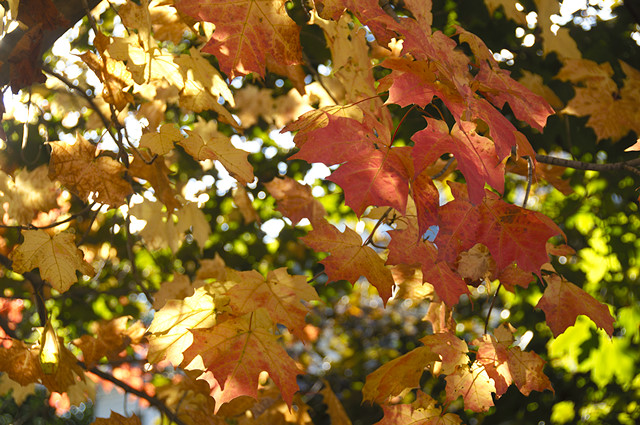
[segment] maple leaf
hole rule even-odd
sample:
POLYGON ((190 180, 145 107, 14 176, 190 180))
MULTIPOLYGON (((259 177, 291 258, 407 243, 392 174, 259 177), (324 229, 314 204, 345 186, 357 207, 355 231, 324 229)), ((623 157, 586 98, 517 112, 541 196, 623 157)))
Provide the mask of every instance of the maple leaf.
MULTIPOLYGON (((438 221, 438 210, 440 206, 440 196, 439 192, 430 176, 432 174, 430 167, 426 167, 422 172, 412 179, 410 183, 411 193, 415 206, 418 224, 418 234, 424 234, 430 226, 435 225, 438 221)), ((443 168, 441 166, 439 170, 443 168)))
POLYGON ((391 239, 387 264, 420 264, 424 281, 431 284, 438 295, 447 305, 452 306, 457 304, 460 296, 469 292, 466 284, 459 275, 452 271, 447 263, 443 261, 438 261, 438 252, 433 243, 427 241, 423 241, 415 226, 410 226, 403 230, 394 230, 389 232, 391 239))
POLYGON ((428 347, 418 347, 403 355, 386 363, 367 376, 365 384, 362 390, 363 400, 383 404, 387 403, 389 399, 402 394, 410 389, 419 387, 421 377, 425 369, 434 365, 440 358, 438 354, 434 352, 428 347))
POLYGON ((533 389, 540 392, 546 389, 553 391, 549 378, 544 374, 543 370, 545 363, 543 359, 533 352, 524 352, 517 346, 512 346, 514 339, 512 333, 505 324, 494 331, 495 336, 485 334, 481 339, 474 340, 472 344, 478 346, 476 361, 484 367, 489 377, 493 379, 496 389, 496 396, 500 397, 512 383, 515 383, 519 390, 527 397, 533 389))
POLYGON ((452 413, 444 413, 441 408, 436 407, 436 401, 428 395, 418 390, 416 400, 410 404, 382 405, 384 413, 383 419, 374 425, 393 425, 400 424, 423 425, 461 425, 461 419, 456 415, 452 413))
POLYGON ((67 231, 52 235, 43 230, 24 230, 22 234, 25 240, 11 254, 13 270, 17 273, 23 273, 38 268, 43 279, 51 283, 52 287, 61 293, 66 291, 73 284, 77 281, 76 271, 92 277, 95 273, 93 267, 83 259, 84 253, 75 246, 75 236, 67 231))
POLYGON ((277 62, 287 65, 302 64, 299 37, 299 28, 287 14, 284 0, 205 1, 197 0, 179 0, 175 3, 179 11, 200 20, 214 23, 217 27, 210 41, 203 47, 202 51, 215 55, 220 62, 222 70, 232 79, 237 75, 246 75, 253 72, 265 77, 266 56, 271 55, 277 62))
POLYGON ((412 139, 415 143, 413 151, 415 170, 421 170, 436 160, 443 154, 448 152, 452 153, 458 162, 460 170, 464 175, 468 185, 469 196, 474 204, 480 202, 484 196, 484 186, 486 182, 500 192, 504 191, 504 164, 498 159, 493 141, 477 134, 473 123, 462 121, 454 126, 450 133, 445 122, 427 118, 428 128, 415 134, 412 139))
POLYGON ((123 177, 126 170, 124 166, 109 156, 96 156, 96 147, 79 134, 77 134, 75 143, 71 144, 62 141, 48 142, 52 149, 49 167, 49 178, 58 180, 81 198, 86 199, 92 191, 96 194, 95 201, 107 204, 113 207, 119 206, 125 203, 125 197, 132 192, 131 186, 123 177))
POLYGON ((551 236, 564 235, 558 226, 548 217, 538 212, 524 209, 501 200, 496 194, 485 190, 485 199, 478 205, 474 206, 466 200, 466 195, 461 185, 450 183, 456 199, 446 204, 440 209, 441 219, 439 231, 435 239, 439 257, 453 265, 460 252, 470 249, 475 243, 481 243, 487 246, 499 269, 503 269, 513 263, 526 272, 539 273, 542 265, 549 261, 546 251, 546 243, 551 236))
POLYGON ((140 233, 146 244, 149 249, 157 250, 169 247, 172 252, 176 252, 180 245, 182 238, 177 226, 173 221, 172 214, 168 211, 164 211, 161 203, 147 200, 143 202, 132 206, 129 210, 129 214, 141 220, 145 220, 146 224, 140 233))
POLYGON ((21 406, 27 398, 31 395, 35 394, 36 390, 36 384, 33 382, 27 385, 23 385, 13 380, 4 372, 0 377, 0 395, 6 395, 10 394, 17 406, 21 406))
POLYGON ((462 396, 465 408, 477 412, 487 411, 490 407, 494 405, 491 393, 496 391, 493 380, 488 375, 484 367, 476 361, 471 366, 465 365, 457 367, 454 373, 449 374, 445 379, 447 383, 446 388, 447 402, 451 402, 462 396))
POLYGON ((102 96, 106 102, 112 104, 118 111, 122 111, 129 103, 134 103, 134 99, 131 93, 125 90, 134 83, 131 73, 127 69, 124 63, 107 56, 100 57, 94 53, 89 51, 79 56, 98 77, 104 85, 102 96))
POLYGON ((177 219, 177 223, 176 230, 181 233, 190 229, 194 239, 198 244, 201 250, 204 249, 205 246, 211 233, 211 228, 206 216, 196 203, 188 202, 176 211, 177 219))
POLYGON ((175 142, 184 139, 179 129, 172 124, 163 124, 157 132, 150 132, 142 135, 140 141, 140 146, 145 147, 150 149, 152 153, 159 155, 164 155, 172 150, 175 142))
POLYGON ((183 362, 183 351, 193 343, 193 336, 188 330, 192 329, 207 328, 214 326, 216 322, 216 298, 215 293, 208 291, 206 287, 196 288, 194 295, 180 300, 168 300, 162 309, 156 312, 148 331, 150 333, 148 358, 151 363, 156 363, 165 358, 175 366, 183 362))
POLYGON ((372 117, 364 113, 362 120, 334 115, 324 111, 302 115, 295 123, 284 128, 288 131, 300 130, 293 139, 300 150, 290 159, 303 159, 309 162, 321 162, 327 165, 343 164, 331 175, 330 180, 341 186, 345 193, 345 202, 360 216, 369 205, 390 206, 403 213, 406 207, 408 192, 409 169, 407 163, 409 159, 407 150, 402 148, 392 148, 388 130, 372 117))
POLYGON ((233 146, 228 136, 218 132, 214 129, 210 134, 210 138, 205 140, 199 133, 187 130, 188 137, 184 139, 180 140, 179 144, 195 159, 200 161, 208 159, 217 160, 243 185, 250 183, 254 180, 253 168, 247 159, 249 153, 233 146))
POLYGON ((151 158, 143 159, 142 155, 136 154, 128 170, 131 175, 139 179, 144 179, 153 187, 155 196, 164 203, 168 210, 172 211, 180 207, 181 204, 177 198, 177 193, 168 177, 171 172, 162 158, 157 158, 150 164, 148 163, 151 158))
POLYGON ((354 284, 363 275, 371 284, 376 287, 384 303, 391 297, 394 282, 390 271, 384 265, 384 261, 372 248, 362 245, 363 241, 359 235, 348 227, 342 232, 324 220, 317 222, 317 226, 305 237, 301 240, 316 251, 331 252, 330 256, 321 261, 325 268, 325 272, 331 281, 346 280, 354 284))
POLYGON ((137 415, 134 415, 130 417, 125 417, 115 412, 111 412, 110 418, 96 418, 92 425, 142 425, 141 421, 137 415))
POLYGON ((132 318, 129 316, 124 316, 99 324, 95 337, 87 334, 73 341, 73 344, 82 350, 85 364, 89 368, 93 367, 101 358, 105 356, 110 359, 115 359, 119 353, 131 344, 140 342, 145 331, 143 325, 139 321, 127 328, 127 322, 132 318))
POLYGON ((285 268, 280 268, 268 273, 266 280, 258 271, 238 272, 232 279, 238 283, 228 291, 229 303, 235 314, 240 315, 255 311, 260 308, 265 308, 273 322, 284 325, 295 335, 302 340, 307 340, 303 330, 305 324, 305 318, 309 310, 301 301, 310 301, 319 299, 315 289, 308 284, 305 276, 292 276, 287 273, 285 268))
POLYGON ((56 200, 59 193, 54 183, 47 176, 48 168, 45 164, 30 171, 26 169, 21 169, 16 172, 14 179, 0 170, 0 208, 6 211, 9 218, 19 223, 30 223, 38 211, 48 211, 58 206, 56 200))
POLYGON ((258 376, 263 371, 268 372, 270 377, 281 390, 284 401, 291 407, 294 393, 298 391, 296 377, 301 371, 278 342, 276 336, 269 331, 273 326, 265 310, 259 310, 226 321, 206 330, 197 329, 191 331, 193 335, 193 343, 184 353, 185 359, 191 359, 200 355, 207 370, 211 372, 220 385, 221 390, 217 398, 216 410, 222 404, 242 395, 247 395, 257 399, 258 393, 258 376))
POLYGON ((276 178, 264 184, 271 195, 277 202, 277 210, 284 216, 291 220, 294 226, 306 217, 312 224, 324 218, 326 211, 321 203, 317 199, 313 197, 310 187, 299 183, 295 180, 286 176, 283 178, 276 178))
POLYGON ((467 344, 451 333, 445 332, 425 336, 420 340, 424 345, 413 350, 385 364, 367 376, 363 392, 364 400, 374 401, 380 404, 384 403, 390 398, 400 395, 407 390, 419 387, 420 379, 423 371, 428 368, 436 375, 441 373, 450 374, 460 365, 466 365, 469 360, 467 355, 468 349, 467 344))
POLYGON ((253 206, 252 199, 249 195, 246 189, 242 186, 239 186, 234 189, 233 194, 233 201, 242 215, 244 223, 247 224, 251 223, 256 222, 260 223, 261 221, 259 214, 253 206))
POLYGON ((562 333, 569 327, 574 325, 577 317, 580 315, 584 315, 588 317, 600 328, 604 329, 610 337, 613 335, 615 319, 611 316, 608 306, 598 301, 585 291, 570 282, 555 274, 546 278, 547 286, 541 299, 535 307, 544 311, 547 323, 555 338, 562 333))
POLYGON ((327 412, 331 420, 331 425, 353 425, 339 399, 331 388, 328 381, 324 380, 323 379, 324 387, 320 392, 323 397, 323 402, 327 407, 327 412))

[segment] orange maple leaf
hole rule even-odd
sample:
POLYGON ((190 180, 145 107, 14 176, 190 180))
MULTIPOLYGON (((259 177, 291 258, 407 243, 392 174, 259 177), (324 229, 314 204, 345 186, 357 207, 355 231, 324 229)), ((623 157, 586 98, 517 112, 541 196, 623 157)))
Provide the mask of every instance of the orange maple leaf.
POLYGON ((280 389, 284 401, 291 407, 294 393, 299 389, 295 378, 301 372, 295 362, 278 342, 275 335, 269 330, 273 325, 266 312, 260 308, 260 310, 223 322, 210 329, 202 330, 192 330, 194 343, 184 352, 185 364, 200 354, 207 370, 212 372, 221 389, 216 395, 216 410, 222 404, 243 395, 250 396, 257 399, 259 376, 265 370, 280 389))
POLYGON ((383 259, 371 248, 363 245, 361 237, 354 231, 348 228, 341 232, 335 227, 325 221, 319 221, 315 229, 302 239, 307 245, 317 251, 331 252, 330 256, 320 262, 325 265, 325 271, 331 281, 344 279, 354 284, 363 275, 371 284, 376 287, 385 304, 391 296, 394 283, 390 270, 385 268, 383 259))

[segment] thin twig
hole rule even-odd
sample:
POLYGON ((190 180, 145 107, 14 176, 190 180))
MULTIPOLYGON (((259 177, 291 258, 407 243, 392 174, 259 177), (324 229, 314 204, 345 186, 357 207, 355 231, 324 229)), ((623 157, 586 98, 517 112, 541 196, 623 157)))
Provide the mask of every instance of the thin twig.
POLYGON ((524 198, 522 205, 523 208, 526 208, 532 185, 533 175, 533 166, 534 166, 532 158, 528 156, 523 157, 527 160, 528 167, 527 168, 527 185, 524 198))
POLYGON ((77 363, 85 370, 95 375, 116 385, 121 388, 126 392, 134 395, 147 401, 165 415, 173 422, 178 425, 186 425, 168 406, 158 399, 150 395, 143 391, 135 389, 126 383, 120 380, 108 373, 104 372, 96 367, 88 368, 86 366, 82 361, 77 363))
MULTIPOLYGON (((38 273, 32 272, 22 272, 22 276, 29 281, 34 291, 34 301, 40 321, 41 326, 45 326, 47 320, 47 316, 42 289, 45 284, 45 282, 38 273)), ((7 257, 7 256, 0 254, 0 264, 9 270, 12 270, 12 260, 7 257)))
POLYGON ((487 332, 488 324, 490 316, 491 313, 498 295, 500 288, 501 290, 502 282, 500 282, 495 292, 490 305, 485 322, 484 331, 485 335, 487 332))
POLYGON ((0 224, 0 228, 12 229, 27 230, 37 230, 53 228, 58 226, 69 222, 83 215, 92 208, 95 202, 87 206, 77 213, 70 216, 63 220, 52 223, 48 225, 42 226, 36 226, 31 224, 26 226, 24 225, 8 225, 0 224))
POLYGON ((374 235, 379 226, 380 226, 388 215, 392 210, 390 206, 384 213, 380 218, 376 224, 368 237, 363 244, 363 246, 365 246, 371 242, 374 235))
POLYGON ((453 162, 455 158, 452 155, 440 171, 432 176, 431 177, 432 180, 434 180, 442 176, 453 162))
POLYGON ((101 120, 106 129, 115 141, 115 135, 111 132, 111 128, 113 123, 109 121, 99 108, 95 101, 92 97, 87 94, 85 90, 75 84, 63 75, 56 72, 50 68, 43 65, 42 70, 46 73, 56 78, 62 82, 71 89, 77 93, 82 97, 89 103, 91 107, 96 113, 101 120))

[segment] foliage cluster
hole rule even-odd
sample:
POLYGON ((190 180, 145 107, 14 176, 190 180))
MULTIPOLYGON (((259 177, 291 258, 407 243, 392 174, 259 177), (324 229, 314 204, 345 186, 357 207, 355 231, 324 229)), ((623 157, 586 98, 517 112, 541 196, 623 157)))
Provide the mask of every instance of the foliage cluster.
MULTIPOLYGON (((562 14, 557 0, 461 2, 452 1, 298 0, 148 0, 115 2, 18 0, 3 3, 2 85, 6 88, 0 163, 0 245, 1 421, 89 423, 96 392, 115 388, 160 411, 162 424, 357 424, 564 423, 637 423, 640 411, 638 272, 638 137, 640 130, 637 9, 602 1, 562 14)), ((114 415, 95 424, 138 424, 140 418, 114 415)))

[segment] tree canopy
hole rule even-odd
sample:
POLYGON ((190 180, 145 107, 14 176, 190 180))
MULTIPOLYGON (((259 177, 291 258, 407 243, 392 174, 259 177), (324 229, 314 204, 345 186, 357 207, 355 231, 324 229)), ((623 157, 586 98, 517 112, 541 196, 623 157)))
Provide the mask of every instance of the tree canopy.
POLYGON ((140 424, 139 408, 154 407, 162 424, 363 424, 637 423, 640 413, 640 341, 638 188, 640 184, 640 10, 634 3, 602 0, 578 2, 547 0, 463 2, 455 0, 118 0, 2 0, 1 84, 4 88, 0 150, 0 423, 140 424), (94 420, 97 392, 115 388, 137 402, 94 420))

